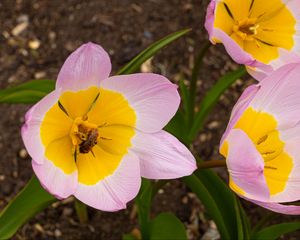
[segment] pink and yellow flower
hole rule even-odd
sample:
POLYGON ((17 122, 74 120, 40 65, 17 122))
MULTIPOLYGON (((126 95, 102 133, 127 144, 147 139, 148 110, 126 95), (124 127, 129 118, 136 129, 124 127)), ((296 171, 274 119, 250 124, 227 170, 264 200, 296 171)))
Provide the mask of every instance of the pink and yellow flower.
POLYGON ((25 145, 32 159, 32 164, 34 171, 44 188, 60 199, 73 195, 83 202, 97 209, 108 211, 115 211, 126 207, 126 203, 135 197, 140 189, 141 177, 152 179, 166 179, 177 178, 191 174, 196 168, 195 160, 189 150, 174 137, 162 129, 175 114, 181 101, 176 86, 162 76, 155 74, 137 74, 109 77, 111 66, 109 55, 98 45, 90 43, 83 45, 68 57, 58 76, 55 90, 45 97, 28 111, 26 115, 26 121, 22 129, 22 137, 25 145))
POLYGON ((212 43, 223 43, 230 56, 238 63, 246 65, 249 73, 260 80, 274 70, 285 64, 295 62, 300 62, 300 2, 296 0, 211 0, 207 12, 206 21, 205 25, 212 43))
POLYGON ((221 140, 220 149, 221 154, 225 156, 230 177, 229 184, 232 190, 239 195, 273 211, 290 214, 300 214, 300 206, 289 206, 280 203, 292 202, 300 199, 300 91, 300 64, 289 64, 279 69, 263 80, 259 84, 250 86, 242 95, 233 109, 228 126, 221 140))

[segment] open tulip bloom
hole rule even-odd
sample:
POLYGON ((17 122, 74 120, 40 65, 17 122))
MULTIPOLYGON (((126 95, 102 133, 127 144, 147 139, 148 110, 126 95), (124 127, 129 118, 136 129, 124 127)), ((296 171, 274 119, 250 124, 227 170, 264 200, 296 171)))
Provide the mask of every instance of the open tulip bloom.
POLYGON ((22 137, 25 145, 32 159, 32 166, 43 187, 58 198, 62 199, 73 195, 81 201, 95 208, 106 211, 115 211, 126 207, 126 203, 135 197, 140 189, 141 177, 152 179, 166 179, 177 178, 191 174, 196 168, 195 160, 189 150, 174 137, 162 129, 174 115, 179 107, 180 99, 176 86, 161 75, 145 73, 110 77, 111 65, 109 55, 98 45, 90 43, 83 45, 68 57, 58 76, 55 90, 45 97, 28 111, 26 115, 26 121, 22 129, 22 137))
POLYGON ((300 90, 300 64, 290 64, 282 67, 256 85, 253 85, 246 89, 233 109, 229 123, 221 141, 220 150, 221 154, 225 156, 230 177, 229 183, 232 190, 241 196, 271 210, 281 213, 292 214, 300 214, 300 206, 279 204, 300 200, 300 90))
POLYGON ((223 43, 228 53, 236 62, 246 65, 249 73, 256 77, 259 80, 263 79, 269 73, 287 63, 300 62, 299 56, 300 50, 300 25, 300 4, 299 0, 211 0, 207 12, 206 21, 205 26, 209 34, 210 40, 214 43, 223 43))

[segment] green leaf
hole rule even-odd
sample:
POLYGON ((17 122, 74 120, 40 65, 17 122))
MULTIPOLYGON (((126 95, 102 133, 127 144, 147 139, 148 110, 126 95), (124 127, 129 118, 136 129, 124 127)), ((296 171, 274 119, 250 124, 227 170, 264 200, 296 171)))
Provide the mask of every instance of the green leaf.
POLYGON ((189 107, 187 110, 189 127, 190 126, 192 125, 195 111, 196 98, 197 90, 197 82, 199 73, 203 62, 203 58, 204 58, 208 50, 211 45, 211 41, 207 40, 206 41, 201 48, 195 59, 194 64, 192 71, 192 74, 190 82, 189 93, 189 107))
POLYGON ((250 236, 251 228, 250 224, 249 219, 246 214, 238 198, 235 198, 236 201, 235 202, 234 207, 235 205, 236 215, 237 225, 238 239, 246 240, 250 240, 250 236))
POLYGON ((239 69, 229 73, 220 78, 216 84, 208 91, 201 102, 199 106, 199 111, 196 115, 191 130, 190 128, 189 136, 189 140, 191 143, 196 136, 203 126, 205 119, 210 111, 211 111, 213 107, 217 102, 222 94, 238 79, 243 76, 246 72, 245 68, 244 66, 239 68, 239 69))
POLYGON ((240 210, 237 206, 236 203, 237 200, 235 196, 227 186, 213 171, 205 169, 201 169, 196 171, 193 175, 183 178, 184 181, 187 185, 197 196, 201 201, 207 210, 208 213, 212 218, 215 222, 221 235, 222 239, 243 239, 244 232, 242 222, 240 210))
POLYGON ((19 194, 14 198, 0 214, 0 239, 8 239, 12 237, 21 226, 34 216, 52 203, 56 201, 54 197, 46 192, 41 186, 39 182, 36 177, 32 177, 32 178, 19 194))
POLYGON ((131 234, 125 234, 122 236, 122 240, 138 240, 136 237, 131 234))
POLYGON ((147 179, 142 179, 142 183, 141 188, 138 195, 136 199, 136 203, 138 211, 138 216, 142 237, 144 239, 149 239, 149 232, 150 212, 152 199, 153 187, 151 181, 147 179))
POLYGON ((142 64, 157 53, 160 50, 171 43, 189 32, 190 32, 190 29, 186 29, 171 34, 163 38, 152 44, 147 48, 139 54, 132 60, 127 64, 120 70, 118 71, 117 75, 128 74, 138 71, 141 65, 142 64))
POLYGON ((155 219, 151 221, 150 234, 150 240, 170 240, 168 239, 177 240, 183 240, 187 239, 185 227, 183 223, 174 215, 170 213, 160 213, 155 219))
POLYGON ((54 89, 55 85, 55 81, 49 80, 33 80, 15 87, 4 89, 5 90, 0 90, 0 103, 23 103, 28 104, 35 103, 38 101, 54 89))
POLYGON ((254 235, 251 239, 259 240, 263 240, 267 239, 270 240, 277 239, 281 236, 283 235, 297 230, 300 229, 300 222, 292 222, 290 223, 285 223, 273 225, 262 230, 254 234, 254 235))
POLYGON ((170 121, 164 129, 176 137, 181 141, 184 143, 185 142, 187 137, 186 122, 184 116, 184 114, 179 110, 175 115, 170 121))
POLYGON ((187 87, 183 80, 181 79, 179 82, 180 95, 181 95, 183 106, 184 111, 187 112, 190 107, 189 96, 189 92, 187 87))

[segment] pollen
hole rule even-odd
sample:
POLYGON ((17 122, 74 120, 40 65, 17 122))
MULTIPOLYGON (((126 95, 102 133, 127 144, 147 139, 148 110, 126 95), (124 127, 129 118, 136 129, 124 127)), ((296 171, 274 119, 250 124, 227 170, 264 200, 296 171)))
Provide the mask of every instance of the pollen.
POLYGON ((99 136, 98 127, 97 125, 92 123, 88 122, 88 119, 86 115, 82 116, 84 117, 79 117, 74 120, 73 125, 70 132, 70 136, 74 147, 74 151, 77 153, 79 150, 79 153, 87 153, 92 152, 92 148, 97 144, 99 136))
POLYGON ((235 25, 233 27, 233 32, 237 34, 242 40, 250 41, 254 41, 255 39, 255 35, 258 33, 259 25, 256 18, 247 18, 247 19, 240 21, 236 21, 235 25))

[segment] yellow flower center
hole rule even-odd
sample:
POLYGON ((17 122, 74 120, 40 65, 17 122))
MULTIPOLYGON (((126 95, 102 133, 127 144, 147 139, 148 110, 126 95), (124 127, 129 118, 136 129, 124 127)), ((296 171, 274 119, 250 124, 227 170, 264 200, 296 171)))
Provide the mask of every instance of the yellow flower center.
POLYGON ((233 32, 234 32, 243 40, 249 41, 253 41, 255 40, 254 35, 256 35, 258 31, 259 26, 260 25, 256 23, 258 19, 254 18, 249 18, 251 19, 246 19, 242 21, 237 21, 233 27, 233 32))
MULTIPOLYGON (((259 112, 250 107, 242 115, 234 127, 234 128, 243 130, 253 142, 258 152, 260 153, 264 160, 264 174, 271 196, 281 192, 285 189, 285 186, 293 167, 293 160, 284 149, 285 143, 280 138, 280 133, 277 129, 277 122, 273 115, 265 112, 259 112)), ((221 147, 220 153, 226 157, 228 149, 228 143, 225 141, 221 147)), ((243 190, 238 188, 232 181, 231 185, 233 189, 243 195, 243 190)))
POLYGON ((79 117, 75 119, 73 125, 71 129, 70 135, 74 148, 75 156, 79 153, 85 154, 91 152, 93 153, 92 149, 98 143, 99 135, 98 127, 96 124, 90 123, 89 124, 87 115, 82 116, 84 117, 79 117))
POLYGON ((78 181, 83 184, 87 185, 91 185, 95 184, 104 178, 112 174, 117 168, 131 145, 131 139, 135 133, 136 113, 122 94, 110 90, 94 87, 76 92, 66 91, 60 96, 59 101, 50 108, 43 118, 40 129, 41 140, 45 148, 45 157, 66 174, 71 174, 78 169, 78 181))

